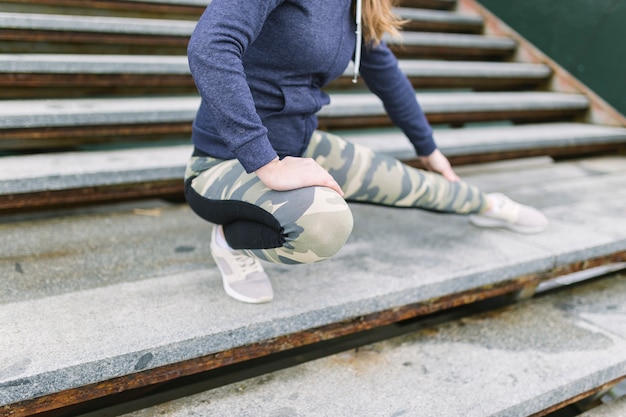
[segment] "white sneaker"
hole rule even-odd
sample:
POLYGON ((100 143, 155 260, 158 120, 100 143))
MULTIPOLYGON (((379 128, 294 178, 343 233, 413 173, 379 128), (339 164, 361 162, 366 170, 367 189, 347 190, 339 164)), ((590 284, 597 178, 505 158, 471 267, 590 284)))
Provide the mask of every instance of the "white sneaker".
POLYGON ((212 237, 210 247, 212 255, 221 273, 224 289, 228 295, 237 300, 248 303, 262 303, 271 301, 273 298, 273 291, 271 283, 259 260, 227 247, 225 241, 221 246, 218 242, 224 240, 220 237, 216 236, 222 226, 215 226, 212 232, 212 237))
POLYGON ((529 234, 542 232, 548 226, 548 220, 545 215, 538 210, 532 207, 520 204, 514 201, 502 194, 495 193, 487 195, 492 202, 492 207, 487 211, 469 216, 470 222, 476 226, 480 227, 495 228, 506 228, 516 232, 529 234))

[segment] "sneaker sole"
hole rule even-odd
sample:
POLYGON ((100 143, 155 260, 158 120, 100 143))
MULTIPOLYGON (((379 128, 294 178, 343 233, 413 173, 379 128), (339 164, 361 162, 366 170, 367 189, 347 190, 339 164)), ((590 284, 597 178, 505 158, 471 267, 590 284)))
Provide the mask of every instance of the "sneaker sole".
POLYGON ((250 298, 235 291, 230 287, 223 281, 223 286, 225 293, 234 299, 243 302, 253 304, 260 304, 269 302, 273 300, 273 296, 271 296, 260 298, 250 298))
POLYGON ((539 233, 543 231, 547 228, 547 225, 539 226, 524 226, 518 225, 495 219, 491 219, 478 216, 469 216, 469 222, 478 227, 485 228, 501 228, 508 229, 515 232, 526 234, 532 234, 539 233))

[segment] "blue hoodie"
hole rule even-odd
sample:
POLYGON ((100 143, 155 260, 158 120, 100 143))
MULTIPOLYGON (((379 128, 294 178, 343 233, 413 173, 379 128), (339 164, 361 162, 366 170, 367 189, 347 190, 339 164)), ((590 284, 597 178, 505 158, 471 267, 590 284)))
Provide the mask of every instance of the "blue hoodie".
MULTIPOLYGON (((196 26, 188 46, 189 65, 195 82, 202 98, 200 107, 193 124, 192 140, 196 148, 209 155, 223 159, 237 158, 248 172, 253 172, 277 157, 302 155, 317 124, 316 113, 331 100, 321 88, 343 74, 355 52, 355 20, 351 11, 351 0, 212 0, 196 26)), ((419 155, 428 155, 436 149, 431 128, 418 104, 410 82, 398 67, 396 59, 384 42, 377 46, 365 45, 361 53, 360 73, 370 90, 380 97, 390 118, 408 137, 419 155)))

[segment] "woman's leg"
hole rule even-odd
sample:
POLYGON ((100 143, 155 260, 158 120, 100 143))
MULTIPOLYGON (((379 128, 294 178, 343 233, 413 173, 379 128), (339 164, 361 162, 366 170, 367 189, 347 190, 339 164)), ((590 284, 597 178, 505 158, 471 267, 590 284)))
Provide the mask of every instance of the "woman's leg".
POLYGON ((366 202, 399 207, 412 207, 441 212, 465 214, 483 212, 487 207, 487 196, 477 188, 464 182, 449 182, 440 175, 410 167, 391 157, 383 154, 378 154, 366 147, 349 142, 337 136, 316 130, 304 156, 313 158, 330 172, 345 192, 345 199, 360 202, 366 202))
POLYGON ((195 156, 190 159, 185 176, 186 197, 192 209, 201 217, 210 222, 222 225, 226 240, 231 247, 255 258, 271 262, 285 264, 312 263, 332 257, 344 244, 352 231, 352 214, 344 199, 331 189, 324 187, 310 187, 289 191, 273 191, 264 186, 255 174, 248 174, 236 160, 222 160, 201 156, 195 156))

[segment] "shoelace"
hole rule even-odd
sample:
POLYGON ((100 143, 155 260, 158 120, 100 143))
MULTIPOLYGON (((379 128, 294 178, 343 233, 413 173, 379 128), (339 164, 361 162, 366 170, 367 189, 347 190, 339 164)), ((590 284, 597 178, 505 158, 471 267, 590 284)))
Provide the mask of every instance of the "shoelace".
POLYGON ((258 262, 255 258, 248 256, 237 251, 233 251, 234 253, 235 260, 242 273, 246 275, 251 272, 257 272, 260 270, 258 262))

